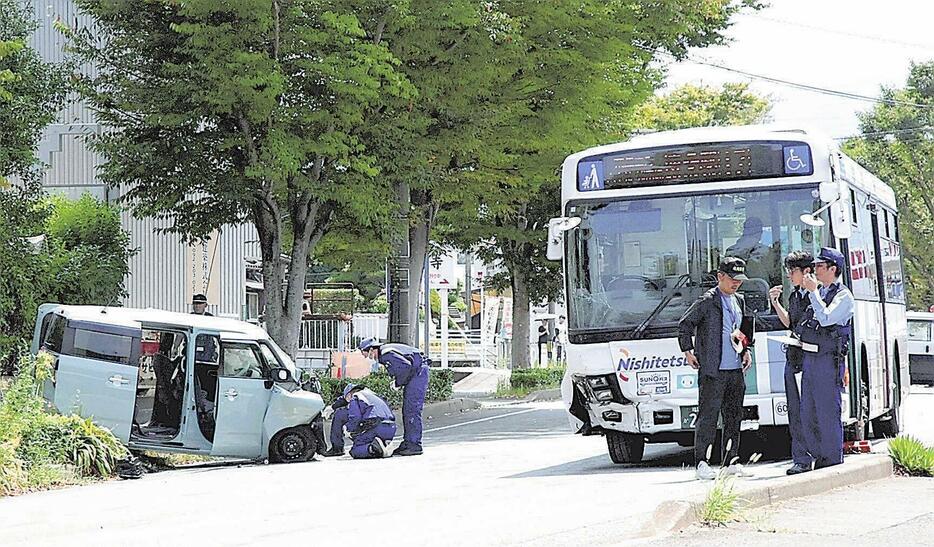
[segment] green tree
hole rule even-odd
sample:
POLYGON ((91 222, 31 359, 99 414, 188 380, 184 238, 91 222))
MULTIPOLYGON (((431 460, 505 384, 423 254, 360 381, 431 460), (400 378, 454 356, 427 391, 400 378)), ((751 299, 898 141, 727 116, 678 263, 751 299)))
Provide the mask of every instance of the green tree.
POLYGON ((636 113, 635 120, 636 127, 662 131, 695 127, 741 125, 761 123, 766 122, 771 106, 770 100, 750 91, 747 83, 727 83, 719 88, 700 85, 685 84, 664 95, 653 96, 640 107, 636 113))
POLYGON ((650 67, 661 50, 680 57, 689 48, 721 43, 731 16, 739 9, 758 6, 756 2, 717 0, 623 2, 594 0, 574 3, 522 1, 502 3, 511 7, 520 22, 522 54, 513 70, 510 84, 499 89, 511 107, 498 112, 497 120, 484 135, 484 149, 475 169, 463 176, 480 179, 485 190, 447 220, 449 234, 464 245, 478 245, 481 257, 505 265, 513 292, 513 367, 529 366, 528 334, 530 301, 555 295, 560 285, 558 266, 542 259, 547 218, 559 215, 560 167, 565 155, 596 144, 622 140, 634 124, 634 110, 660 83, 662 74, 650 67))
POLYGON ((390 336, 396 341, 413 343, 417 321, 418 299, 426 255, 431 254, 429 240, 439 214, 442 210, 462 207, 466 196, 483 190, 472 185, 487 182, 461 175, 474 167, 485 132, 504 108, 510 108, 509 97, 500 93, 501 87, 509 85, 521 49, 517 47, 516 20, 505 11, 503 2, 478 2, 474 0, 412 0, 404 6, 383 5, 372 8, 361 6, 362 18, 371 27, 383 29, 381 36, 400 63, 400 69, 418 91, 417 99, 396 100, 372 118, 367 139, 381 167, 381 176, 391 184, 393 191, 384 210, 394 223, 369 236, 385 242, 392 251, 389 262, 391 303, 390 318, 390 336))
POLYGON ((258 229, 267 293, 267 329, 289 354, 296 353, 307 259, 338 214, 365 224, 372 223, 389 186, 377 176, 378 166, 362 137, 371 116, 391 97, 413 97, 413 89, 398 70, 398 61, 381 41, 379 29, 367 30, 355 12, 357 2, 334 0, 248 0, 232 3, 209 0, 130 2, 78 0, 79 8, 96 20, 93 34, 87 29, 66 29, 78 58, 100 69, 82 78, 82 92, 98 111, 102 124, 114 129, 95 143, 108 161, 100 174, 105 183, 128 186, 125 199, 136 215, 158 215, 172 220, 171 229, 190 239, 201 239, 225 224, 249 220, 258 229), (279 258, 284 251, 290 258, 286 266, 279 258))
POLYGON ((33 183, 0 192, 0 242, 4 243, 0 256, 0 320, 0 358, 7 357, 4 363, 9 371, 16 346, 32 334, 38 306, 45 302, 88 305, 112 305, 124 295, 124 281, 132 251, 128 249, 129 236, 121 227, 117 210, 87 195, 77 201, 43 196, 33 183))
POLYGON ((124 281, 129 272, 129 260, 135 251, 131 250, 129 234, 121 227, 119 211, 115 208, 86 194, 78 200, 73 201, 58 197, 51 198, 51 213, 46 223, 49 251, 52 257, 49 274, 49 290, 44 300, 67 304, 90 304, 113 305, 126 295, 124 281))
POLYGON ((899 223, 902 254, 906 271, 909 304, 916 309, 925 310, 934 303, 934 224, 934 123, 934 62, 912 64, 905 88, 882 88, 881 97, 885 102, 860 115, 861 136, 850 140, 845 145, 845 151, 893 188, 899 212, 899 223))
POLYGON ((14 176, 21 180, 33 179, 37 176, 35 149, 43 128, 54 120, 56 111, 63 101, 65 90, 64 72, 60 67, 42 62, 36 51, 25 45, 37 25, 30 17, 31 5, 15 0, 0 0, 0 188, 10 186, 7 177, 14 176))

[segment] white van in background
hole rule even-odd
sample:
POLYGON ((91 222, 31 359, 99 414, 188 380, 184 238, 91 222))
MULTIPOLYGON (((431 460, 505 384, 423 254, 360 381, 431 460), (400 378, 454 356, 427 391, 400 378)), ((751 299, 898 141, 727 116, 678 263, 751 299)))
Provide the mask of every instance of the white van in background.
POLYGON ((908 330, 909 376, 912 384, 934 384, 934 338, 932 330, 934 326, 934 313, 920 312, 907 312, 908 330))

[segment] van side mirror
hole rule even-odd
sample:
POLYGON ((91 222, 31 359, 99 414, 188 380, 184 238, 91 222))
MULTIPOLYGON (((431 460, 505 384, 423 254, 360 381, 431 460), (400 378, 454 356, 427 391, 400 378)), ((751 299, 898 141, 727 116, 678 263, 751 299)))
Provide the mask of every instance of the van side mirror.
POLYGON ((269 371, 268 379, 274 382, 286 382, 291 381, 292 377, 289 369, 282 367, 278 368, 275 368, 269 371))

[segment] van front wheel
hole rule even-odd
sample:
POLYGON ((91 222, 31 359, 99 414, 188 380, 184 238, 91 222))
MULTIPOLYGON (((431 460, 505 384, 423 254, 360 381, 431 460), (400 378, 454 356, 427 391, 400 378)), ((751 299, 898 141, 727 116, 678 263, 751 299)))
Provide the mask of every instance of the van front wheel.
POLYGON ((630 463, 638 463, 642 460, 644 451, 645 441, 643 436, 613 431, 607 431, 606 436, 608 451, 612 461, 617 464, 630 463))
POLYGON ((303 462, 312 459, 316 451, 316 442, 310 427, 306 426, 298 426, 280 431, 271 439, 269 448, 270 462, 275 463, 284 463, 303 462))

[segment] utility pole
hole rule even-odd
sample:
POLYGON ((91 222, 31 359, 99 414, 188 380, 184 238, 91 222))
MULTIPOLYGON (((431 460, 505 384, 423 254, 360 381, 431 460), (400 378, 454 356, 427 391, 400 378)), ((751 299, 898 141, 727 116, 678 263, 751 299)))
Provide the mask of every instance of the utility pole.
POLYGON ((409 299, 410 283, 409 274, 410 244, 409 239, 408 216, 410 208, 409 187, 407 183, 401 183, 396 186, 396 200, 399 207, 396 230, 392 242, 392 254, 387 262, 387 297, 389 309, 388 341, 408 344, 412 342, 413 337, 409 320, 409 299))

